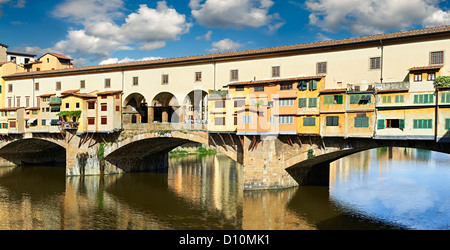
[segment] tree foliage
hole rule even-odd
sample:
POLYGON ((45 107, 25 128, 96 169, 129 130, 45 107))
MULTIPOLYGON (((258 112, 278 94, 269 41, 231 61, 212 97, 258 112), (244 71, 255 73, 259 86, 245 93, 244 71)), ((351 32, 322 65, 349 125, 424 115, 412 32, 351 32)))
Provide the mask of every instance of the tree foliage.
POLYGON ((435 86, 438 87, 450 87, 450 76, 440 76, 435 79, 435 86))

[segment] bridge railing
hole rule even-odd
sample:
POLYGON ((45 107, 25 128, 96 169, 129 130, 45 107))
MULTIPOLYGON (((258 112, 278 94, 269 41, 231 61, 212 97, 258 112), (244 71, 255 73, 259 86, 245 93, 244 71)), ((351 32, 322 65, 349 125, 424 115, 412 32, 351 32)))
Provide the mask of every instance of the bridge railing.
POLYGON ((124 124, 123 126, 124 130, 136 130, 157 131, 207 131, 207 125, 203 124, 195 124, 173 123, 153 123, 149 124, 137 123, 135 124, 124 124))

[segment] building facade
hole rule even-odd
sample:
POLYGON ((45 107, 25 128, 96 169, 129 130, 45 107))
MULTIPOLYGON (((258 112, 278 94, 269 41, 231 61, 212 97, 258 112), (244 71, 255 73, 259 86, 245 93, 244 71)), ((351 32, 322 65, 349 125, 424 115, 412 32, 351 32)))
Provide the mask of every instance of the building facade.
MULTIPOLYGON (((337 137, 357 137, 387 139, 399 137, 431 139, 436 137, 436 125, 429 125, 437 122, 436 116, 440 112, 445 115, 445 105, 437 112, 438 96, 433 80, 438 76, 450 76, 449 59, 446 48, 450 47, 450 26, 439 27, 330 41, 224 53, 119 64, 76 68, 62 62, 63 55, 46 54, 28 71, 4 76, 6 90, 4 102, 6 107, 15 108, 19 103, 26 108, 37 106, 37 97, 51 92, 60 97, 65 90, 76 89, 84 93, 98 93, 118 90, 122 92, 121 109, 137 117, 133 121, 145 123, 208 123, 208 131, 234 132, 240 135, 272 134, 330 136, 337 137), (52 58, 58 59, 61 67, 52 66, 52 58), (227 91, 207 100, 208 94, 227 91), (38 71, 38 64, 47 64, 48 68, 41 66, 38 71)), ((446 121, 444 116, 439 121, 446 121)))

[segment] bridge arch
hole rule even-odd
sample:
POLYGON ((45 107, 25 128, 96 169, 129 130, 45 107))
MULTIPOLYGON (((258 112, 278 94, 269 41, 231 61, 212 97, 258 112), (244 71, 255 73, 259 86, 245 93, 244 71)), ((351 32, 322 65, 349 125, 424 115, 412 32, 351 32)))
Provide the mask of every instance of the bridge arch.
POLYGON ((299 185, 329 185, 329 171, 330 163, 353 154, 377 148, 390 147, 412 148, 433 151, 450 154, 450 147, 445 143, 441 143, 433 141, 401 140, 383 140, 361 139, 335 139, 330 141, 324 140, 325 144, 328 143, 325 147, 321 146, 312 147, 308 150, 294 156, 286 161, 285 170, 296 180, 299 185))
POLYGON ((148 105, 146 99, 143 94, 137 93, 132 93, 125 98, 123 102, 123 106, 124 120, 127 123, 147 123, 148 121, 148 105))
MULTIPOLYGON (((168 161, 167 157, 169 152, 178 147, 189 142, 193 142, 205 145, 209 145, 209 136, 207 132, 199 131, 191 131, 187 132, 179 131, 159 131, 155 132, 148 132, 136 135, 132 135, 121 141, 104 145, 104 160, 126 172, 134 172, 159 169, 167 167, 168 161)), ((230 150, 226 150, 221 147, 216 148, 216 149, 236 161, 237 153, 230 150)))
POLYGON ((65 166, 66 160, 66 149, 63 142, 59 140, 36 138, 26 138, 24 139, 19 139, 1 143, 0 146, 0 157, 9 162, 19 166, 28 165, 50 165, 65 166))

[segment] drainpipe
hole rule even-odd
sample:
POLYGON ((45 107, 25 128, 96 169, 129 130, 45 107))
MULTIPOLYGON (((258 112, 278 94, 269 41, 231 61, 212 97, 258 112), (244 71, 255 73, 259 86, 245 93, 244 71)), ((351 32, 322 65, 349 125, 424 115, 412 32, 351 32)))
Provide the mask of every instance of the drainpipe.
POLYGON ((380 83, 383 83, 383 66, 384 62, 383 64, 384 58, 384 45, 382 39, 380 39, 381 56, 380 61, 380 67, 381 71, 380 76, 380 83))

